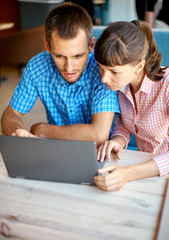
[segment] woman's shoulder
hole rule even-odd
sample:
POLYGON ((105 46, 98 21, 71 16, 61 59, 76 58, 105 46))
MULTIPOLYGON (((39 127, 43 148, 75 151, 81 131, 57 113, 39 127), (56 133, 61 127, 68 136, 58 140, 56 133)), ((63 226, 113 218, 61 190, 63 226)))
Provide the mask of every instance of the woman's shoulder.
POLYGON ((168 66, 165 70, 163 77, 164 78, 162 78, 164 82, 169 82, 169 68, 168 66))

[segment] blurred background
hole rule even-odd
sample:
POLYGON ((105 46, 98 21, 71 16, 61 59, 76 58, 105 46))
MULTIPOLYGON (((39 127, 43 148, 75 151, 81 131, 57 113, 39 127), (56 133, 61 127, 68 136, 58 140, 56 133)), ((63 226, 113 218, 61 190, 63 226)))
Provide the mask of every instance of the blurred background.
MULTIPOLYGON (((43 42, 44 32, 43 25, 46 17, 48 13, 51 9, 64 2, 70 1, 78 4, 85 8, 88 12, 92 19, 94 25, 98 26, 101 25, 105 26, 112 22, 119 21, 131 21, 135 19, 140 19, 145 20, 146 16, 146 10, 148 3, 154 1, 142 0, 0 0, 0 65, 11 64, 19 65, 23 65, 34 55, 39 52, 43 50, 43 42)), ((154 2, 156 6, 149 10, 156 12, 153 16, 153 22, 156 17, 162 5, 162 0, 155 0, 154 2)), ((168 2, 168 0, 163 0, 164 2, 168 2)))
MULTIPOLYGON (((14 89, 20 80, 21 75, 25 66, 31 57, 44 50, 43 42, 44 34, 44 22, 47 14, 51 9, 60 4, 68 0, 0 0, 0 118, 6 106, 8 105, 14 89)), ((75 0, 69 1, 79 4, 87 10, 93 21, 93 25, 98 26, 105 26, 114 21, 130 21, 136 19, 140 19, 145 20, 146 16, 147 0, 75 0)), ((153 24, 158 15, 158 14, 162 7, 163 3, 168 4, 169 0, 156 0, 154 6, 150 9, 150 13, 153 13, 153 24)), ((38 105, 35 109, 34 113, 36 118, 36 122, 45 120, 44 108, 38 105)), ((29 123, 27 129, 31 124, 31 119, 33 123, 32 115, 28 115, 26 124, 29 123)), ((169 8, 165 7, 165 10, 169 8)))

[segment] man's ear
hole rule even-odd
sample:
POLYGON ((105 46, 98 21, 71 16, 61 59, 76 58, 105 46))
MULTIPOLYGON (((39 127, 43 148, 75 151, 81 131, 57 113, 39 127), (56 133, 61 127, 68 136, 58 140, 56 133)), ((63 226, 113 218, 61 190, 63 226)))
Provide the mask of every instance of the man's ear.
POLYGON ((91 53, 93 51, 95 43, 95 37, 93 37, 90 42, 89 47, 89 53, 91 53))
POLYGON ((47 52, 48 51, 50 54, 51 52, 51 50, 49 44, 45 38, 44 37, 43 44, 44 42, 44 46, 47 52))

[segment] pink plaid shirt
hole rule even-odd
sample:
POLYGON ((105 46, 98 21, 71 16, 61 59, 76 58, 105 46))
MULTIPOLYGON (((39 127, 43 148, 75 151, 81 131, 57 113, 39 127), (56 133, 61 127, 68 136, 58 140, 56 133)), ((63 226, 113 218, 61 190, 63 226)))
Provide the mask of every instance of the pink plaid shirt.
POLYGON ((169 173, 169 67, 165 73, 163 79, 159 81, 151 81, 146 75, 143 81, 139 91, 135 95, 137 106, 137 114, 136 112, 133 100, 130 89, 130 85, 127 85, 123 90, 119 90, 118 93, 121 114, 117 116, 115 121, 115 125, 112 136, 117 135, 121 135, 126 139, 126 147, 130 140, 130 133, 133 133, 135 135, 137 146, 137 150, 145 152, 152 152, 156 154, 153 158, 159 168, 160 176, 163 176, 169 173))

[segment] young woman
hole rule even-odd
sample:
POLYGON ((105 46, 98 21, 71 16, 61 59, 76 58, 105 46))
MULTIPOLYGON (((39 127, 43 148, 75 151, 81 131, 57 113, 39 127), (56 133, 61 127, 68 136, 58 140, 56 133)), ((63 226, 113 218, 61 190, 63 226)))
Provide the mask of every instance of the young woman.
POLYGON ((131 132, 135 135, 138 151, 151 152, 156 154, 151 160, 142 164, 120 167, 110 165, 99 170, 100 173, 110 173, 105 175, 95 176, 95 182, 101 189, 109 191, 120 189, 126 182, 134 180, 158 175, 163 176, 169 173, 169 68, 165 68, 161 66, 161 55, 158 51, 150 25, 143 21, 133 21, 131 22, 115 22, 108 26, 98 40, 95 47, 95 57, 100 66, 100 70, 102 77, 102 82, 106 84, 108 88, 114 91, 118 90, 118 95, 121 113, 116 118, 114 130, 110 140, 101 145, 98 150, 98 158, 102 162, 104 158, 109 159, 111 151, 114 151, 119 159, 124 148, 126 148, 129 141, 131 132))

